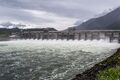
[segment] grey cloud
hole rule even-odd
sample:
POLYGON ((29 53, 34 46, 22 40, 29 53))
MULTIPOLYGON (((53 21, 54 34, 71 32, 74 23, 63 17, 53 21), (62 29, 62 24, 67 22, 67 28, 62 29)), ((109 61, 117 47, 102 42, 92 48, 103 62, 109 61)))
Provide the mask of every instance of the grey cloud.
POLYGON ((72 19, 73 18, 77 19, 84 20, 88 19, 101 12, 107 9, 119 6, 120 4, 120 0, 0 0, 0 18, 3 20, 10 20, 8 19, 13 20, 20 21, 38 24, 41 23, 45 23, 50 22, 54 23, 55 21, 56 20, 52 20, 47 18, 43 18, 35 16, 34 16, 29 12, 23 11, 26 10, 31 10, 44 11, 48 13, 52 13, 60 17, 67 17, 72 19))
POLYGON ((31 23, 38 23, 36 24, 47 22, 52 22, 52 21, 48 19, 44 19, 39 17, 36 17, 31 14, 30 13, 25 11, 21 9, 16 9, 1 7, 0 5, 0 19, 3 20, 1 19, 6 20, 10 21, 9 20, 9 19, 12 20, 21 21, 25 22, 23 21, 31 23))
POLYGON ((97 13, 95 12, 99 12, 99 11, 107 8, 114 7, 118 6, 120 2, 119 0, 113 1, 115 0, 0 0, 0 5, 6 6, 14 8, 27 9, 40 10, 56 13, 58 15, 69 17, 72 17, 84 19, 88 18, 93 15, 97 13))
POLYGON ((69 17, 82 18, 80 19, 85 18, 89 18, 87 17, 93 15, 93 12, 89 10, 87 10, 80 8, 78 3, 74 2, 71 0, 60 0, 62 1, 58 0, 0 0, 0 5, 7 7, 9 7, 23 9, 39 10, 41 10, 51 12, 61 16, 69 17), (77 4, 77 8, 76 6, 77 4))

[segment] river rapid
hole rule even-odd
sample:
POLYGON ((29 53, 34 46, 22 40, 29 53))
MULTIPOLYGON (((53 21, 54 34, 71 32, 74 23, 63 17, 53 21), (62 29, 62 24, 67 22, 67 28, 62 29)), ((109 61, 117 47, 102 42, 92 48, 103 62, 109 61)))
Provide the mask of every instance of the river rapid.
POLYGON ((74 40, 75 41, 69 40, 70 41, 64 40, 13 40, 11 41, 1 41, 0 44, 0 80, 69 80, 73 78, 76 74, 81 73, 87 69, 91 68, 92 66, 110 56, 116 51, 116 49, 120 47, 120 44, 116 43, 110 43, 106 41, 101 40, 99 41, 96 40, 92 41, 87 40, 89 41, 80 40, 82 41, 74 40))

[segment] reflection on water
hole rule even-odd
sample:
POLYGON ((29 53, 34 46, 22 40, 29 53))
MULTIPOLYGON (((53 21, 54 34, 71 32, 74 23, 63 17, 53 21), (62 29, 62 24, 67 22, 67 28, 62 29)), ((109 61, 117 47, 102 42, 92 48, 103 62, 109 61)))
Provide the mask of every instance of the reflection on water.
POLYGON ((0 42, 0 80, 68 80, 75 76, 77 74, 82 72, 87 69, 91 67, 96 63, 99 62, 109 56, 113 54, 115 51, 120 45, 116 43, 110 43, 100 40, 102 41, 70 41, 62 40, 64 41, 58 40, 59 41, 53 40, 43 40, 45 41, 39 40, 16 40, 14 41, 10 41, 0 42))

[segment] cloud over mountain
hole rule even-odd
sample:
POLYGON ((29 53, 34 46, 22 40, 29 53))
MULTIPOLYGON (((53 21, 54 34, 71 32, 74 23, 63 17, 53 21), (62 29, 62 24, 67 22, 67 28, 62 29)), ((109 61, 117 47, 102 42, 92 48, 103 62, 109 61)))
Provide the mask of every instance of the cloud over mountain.
POLYGON ((6 22, 2 22, 4 23, 0 23, 0 26, 3 28, 23 28, 28 26, 23 24, 18 23, 6 22))
POLYGON ((111 8, 115 7, 119 5, 120 5, 120 0, 115 0, 117 1, 111 0, 0 0, 0 22, 7 21, 19 22, 29 24, 34 24, 33 28, 34 27, 53 27, 59 29, 64 29, 68 27, 73 25, 76 21, 80 19, 80 21, 88 19, 99 13, 100 13, 105 10, 111 8))
POLYGON ((107 30, 112 29, 110 30, 116 29, 120 29, 120 7, 119 7, 114 10, 103 16, 95 18, 93 18, 85 22, 83 22, 83 23, 76 27, 75 26, 76 30, 87 30, 85 29, 90 30, 94 30, 92 29, 97 30, 102 29, 100 30, 109 29, 107 30))

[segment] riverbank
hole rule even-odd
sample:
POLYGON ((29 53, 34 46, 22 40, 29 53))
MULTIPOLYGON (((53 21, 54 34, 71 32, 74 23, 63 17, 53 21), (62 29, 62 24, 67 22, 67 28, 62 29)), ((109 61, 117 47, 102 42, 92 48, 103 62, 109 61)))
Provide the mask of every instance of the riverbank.
POLYGON ((10 40, 10 36, 9 38, 10 34, 6 33, 1 33, 0 31, 0 41, 6 41, 10 40))
MULTIPOLYGON (((81 74, 76 75, 74 79, 71 80, 109 80, 106 78, 107 79, 101 79, 101 75, 102 77, 101 73, 107 73, 108 70, 114 70, 114 71, 118 68, 120 67, 120 48, 119 48, 116 53, 111 56, 105 60, 97 64, 93 67, 92 68, 87 70, 81 74)), ((106 77, 109 77, 109 75, 108 73, 106 77)), ((115 74, 117 75, 115 76, 119 76, 120 79, 120 75, 115 74)), ((112 79, 110 80, 114 80, 116 79, 112 79)), ((103 77, 105 78, 105 76, 103 77)), ((112 77, 111 75, 110 77, 112 77)))
POLYGON ((7 41, 11 39, 7 37, 0 37, 0 41, 7 41))
POLYGON ((0 41, 9 41, 11 38, 8 36, 0 36, 0 41))

